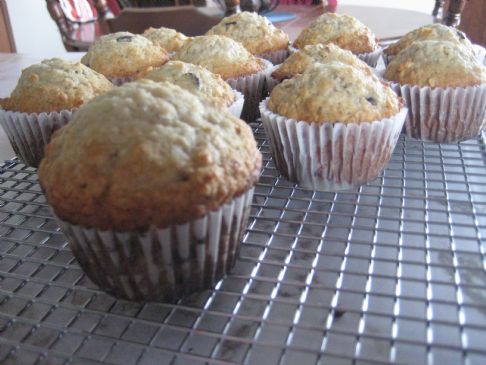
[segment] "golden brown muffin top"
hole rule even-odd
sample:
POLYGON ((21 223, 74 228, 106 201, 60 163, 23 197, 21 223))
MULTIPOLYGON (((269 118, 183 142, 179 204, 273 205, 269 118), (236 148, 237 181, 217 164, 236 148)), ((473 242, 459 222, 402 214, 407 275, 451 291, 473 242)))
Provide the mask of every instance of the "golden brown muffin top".
POLYGON ((30 66, 23 70, 16 86, 8 98, 0 99, 0 106, 6 110, 19 112, 34 113, 49 112, 74 109, 80 106, 92 98, 113 88, 112 83, 102 75, 85 66, 79 62, 71 62, 56 58, 52 58, 30 66))
POLYGON ((441 41, 419 41, 413 43, 407 48, 400 52, 389 64, 385 72, 384 78, 397 83, 424 86, 445 88, 450 87, 464 87, 478 85, 486 82, 486 69, 477 59, 474 53, 468 49, 457 43, 441 41))
POLYGON ((245 192, 257 181, 261 165, 261 156, 250 128, 246 123, 231 115, 227 110, 213 107, 203 103, 201 99, 175 85, 165 82, 157 83, 150 80, 142 80, 126 84, 94 99, 78 110, 71 122, 57 132, 46 148, 46 153, 39 169, 39 180, 49 203, 60 218, 76 225, 121 231, 144 229, 151 225, 161 228, 174 224, 181 224, 203 216, 245 192))
POLYGON ((152 80, 158 82, 163 81, 167 81, 177 85, 184 89, 189 91, 200 97, 208 98, 217 105, 223 107, 229 107, 235 100, 235 95, 231 87, 220 76, 213 73, 203 67, 196 65, 179 61, 170 61, 159 68, 154 69, 147 73, 143 78, 152 80))
POLYGON ((332 43, 326 45, 320 44, 306 46, 290 55, 280 66, 271 73, 272 77, 278 80, 288 79, 304 72, 309 67, 317 63, 327 63, 335 61, 344 63, 363 70, 365 72, 372 72, 369 66, 349 51, 340 48, 332 43))
POLYGON ((230 38, 218 35, 208 35, 193 38, 182 47, 175 55, 174 59, 203 66, 212 72, 218 74, 224 79, 236 78, 253 74, 263 70, 263 64, 261 60, 252 55, 241 43, 237 42, 230 38))
POLYGON ((189 39, 188 37, 181 33, 173 29, 164 27, 156 28, 150 27, 144 31, 143 36, 144 36, 156 44, 157 44, 163 48, 168 52, 174 52, 180 49, 189 39))
POLYGON ((333 62, 325 64, 317 64, 307 69, 304 73, 293 78, 282 82, 273 89, 267 107, 276 114, 301 121, 320 123, 332 122, 351 123, 370 122, 390 117, 398 113, 401 107, 401 103, 399 99, 389 86, 383 83, 373 73, 366 73, 359 69, 337 62, 333 62))
POLYGON ((88 51, 82 58, 81 62, 86 65, 109 78, 130 77, 134 76, 150 67, 156 67, 162 65, 168 61, 168 56, 165 50, 142 35, 138 35, 127 32, 118 32, 102 36, 93 44, 89 47, 88 51))
POLYGON ((439 23, 431 24, 421 27, 410 32, 405 35, 397 42, 390 45, 383 51, 386 55, 393 56, 397 54, 402 50, 410 46, 413 42, 426 40, 449 41, 455 43, 459 43, 473 51, 473 46, 464 33, 454 27, 450 27, 439 23))
POLYGON ((240 12, 224 18, 206 33, 208 35, 221 35, 229 37, 241 43, 251 53, 255 55, 259 55, 270 52, 286 49, 289 43, 288 35, 281 30, 276 28, 267 18, 256 13, 255 12, 240 12))
POLYGON ((355 18, 351 16, 347 15, 332 13, 324 13, 315 20, 307 27, 303 30, 293 44, 295 48, 302 48, 307 45, 312 44, 324 44, 333 43, 342 48, 357 54, 373 52, 378 47, 375 35, 371 31, 371 30, 355 18))

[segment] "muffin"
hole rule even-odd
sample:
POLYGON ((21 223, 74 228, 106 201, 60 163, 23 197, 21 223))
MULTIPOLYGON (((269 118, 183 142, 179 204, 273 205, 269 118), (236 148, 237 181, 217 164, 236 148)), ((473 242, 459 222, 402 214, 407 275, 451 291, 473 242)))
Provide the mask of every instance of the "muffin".
POLYGON ((261 167, 261 157, 250 128, 225 110, 211 106, 187 91, 167 82, 156 83, 150 80, 141 80, 126 84, 92 100, 76 113, 71 123, 56 134, 46 149, 46 156, 39 169, 39 180, 47 199, 69 240, 74 254, 89 277, 102 288, 116 296, 133 300, 175 301, 184 295, 214 285, 231 267, 246 223, 254 187, 261 167))
POLYGON ((412 137, 437 142, 455 142, 477 136, 484 126, 486 105, 486 69, 468 49, 459 43, 439 41, 420 41, 412 43, 408 48, 401 51, 390 63, 385 71, 384 78, 392 82, 392 88, 406 100, 409 111, 405 125, 407 134, 412 137))
POLYGON ((0 121, 16 154, 27 165, 37 167, 44 154, 44 147, 49 141, 53 132, 63 126, 71 119, 72 111, 76 109, 92 98, 111 89, 113 85, 104 76, 77 62, 71 62, 56 58, 52 58, 30 66, 23 70, 16 86, 9 97, 0 100, 0 121))
POLYGON ((160 46, 154 43, 142 35, 137 35, 127 32, 119 32, 101 36, 95 43, 90 46, 87 53, 82 57, 81 62, 96 71, 104 75, 117 85, 133 80, 139 73, 144 72, 147 68, 160 66, 168 61, 168 56, 166 51, 160 46))
POLYGON ((288 49, 289 39, 287 34, 281 30, 276 28, 267 18, 256 13, 244 11, 224 18, 206 33, 208 35, 221 35, 226 36, 239 42, 252 54, 266 59, 275 64, 280 64, 288 55, 288 49))
POLYGON ((369 66, 354 55, 350 51, 344 50, 332 43, 326 45, 320 44, 306 46, 294 53, 273 71, 271 75, 274 78, 279 81, 293 77, 304 72, 309 67, 317 63, 327 63, 335 61, 343 63, 358 68, 367 73, 372 72, 369 66))
POLYGON ((218 74, 229 83, 231 87, 243 93, 245 97, 245 102, 242 114, 242 118, 248 121, 254 121, 258 116, 258 104, 263 97, 265 90, 265 75, 271 71, 272 64, 268 61, 255 57, 243 47, 243 45, 225 36, 213 35, 194 37, 190 42, 188 42, 175 54, 174 59, 203 66, 212 72, 218 74))
POLYGON ((384 57, 387 63, 402 50, 410 46, 415 41, 433 40, 440 41, 446 41, 461 44, 472 52, 475 52, 473 46, 464 33, 453 27, 451 27, 438 23, 431 24, 421 27, 410 32, 405 35, 397 42, 392 44, 383 50, 384 57))
POLYGON ((243 106, 244 98, 242 94, 233 89, 219 76, 200 66, 179 61, 170 61, 163 66, 152 70, 143 76, 143 78, 152 80, 157 82, 164 81, 170 82, 201 97, 206 98, 219 107, 225 108, 229 108, 232 114, 239 117, 243 106))
POLYGON ((264 127, 270 142, 272 155, 277 168, 283 176, 303 187, 318 190, 338 190, 352 188, 374 180, 381 172, 391 156, 404 122, 406 111, 396 94, 373 74, 339 62, 332 62, 325 64, 315 64, 303 73, 281 83, 274 88, 269 98, 261 103, 260 108, 264 127))
POLYGON ((376 37, 369 28, 352 16, 333 13, 325 13, 320 16, 307 27, 303 29, 293 44, 294 48, 301 49, 307 45, 316 44, 324 44, 333 43, 342 48, 350 51, 355 54, 369 65, 375 67, 378 60, 381 54, 381 49, 378 45, 376 37))
POLYGON ((173 29, 164 27, 156 28, 150 27, 144 31, 143 36, 144 36, 156 44, 165 49, 169 53, 177 51, 190 39, 183 34, 173 29))

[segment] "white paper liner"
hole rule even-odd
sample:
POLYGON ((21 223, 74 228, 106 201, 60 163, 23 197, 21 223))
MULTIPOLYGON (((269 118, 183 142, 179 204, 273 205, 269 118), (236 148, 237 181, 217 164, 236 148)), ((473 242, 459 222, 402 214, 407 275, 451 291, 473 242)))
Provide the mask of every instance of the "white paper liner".
POLYGON ((269 72, 265 75, 266 91, 269 96, 274 87, 280 83, 281 81, 278 80, 273 77, 272 78, 272 73, 279 67, 278 65, 274 65, 269 72))
POLYGON ((43 113, 25 113, 9 111, 0 109, 0 123, 5 131, 16 155, 28 166, 37 167, 44 155, 44 149, 46 144, 50 141, 51 137, 54 132, 68 123, 72 117, 73 111, 69 110, 64 110, 59 112, 43 113))
POLYGON ((267 108, 267 99, 260 104, 262 120, 265 131, 270 143, 271 151, 274 162, 281 174, 289 180, 298 183, 301 187, 317 190, 332 191, 350 189, 367 183, 375 179, 381 172, 391 157, 403 126, 407 111, 405 107, 393 117, 369 123, 353 123, 349 124, 337 123, 310 123, 287 118, 276 114, 267 108))
POLYGON ((232 88, 237 90, 244 94, 245 100, 241 117, 244 120, 248 122, 254 122, 260 115, 258 107, 260 101, 265 98, 268 94, 265 81, 268 74, 271 73, 273 66, 269 61, 261 59, 264 64, 264 68, 258 73, 234 79, 230 79, 226 80, 232 88))
POLYGON ((126 76, 128 77, 120 77, 108 78, 112 83, 112 84, 116 86, 120 86, 124 84, 125 83, 130 82, 136 80, 136 77, 131 77, 126 76))
POLYGON ((254 190, 253 186, 247 192, 203 217, 184 224, 174 225, 164 229, 158 229, 152 226, 145 232, 138 231, 122 232, 100 230, 73 225, 58 218, 62 230, 69 239, 71 249, 85 272, 100 288, 109 292, 117 297, 133 300, 153 300, 167 302, 173 302, 185 295, 207 288, 213 287, 231 268, 234 263, 247 221, 254 190))
POLYGON ((299 49, 291 45, 290 44, 288 48, 289 54, 289 56, 298 51, 299 51, 299 49))
POLYGON ((372 68, 376 67, 377 64, 382 54, 382 48, 378 47, 375 51, 367 53, 357 54, 356 55, 357 57, 366 63, 372 68))
POLYGON ((280 50, 266 53, 256 56, 265 59, 269 61, 274 65, 276 65, 280 64, 286 60, 290 54, 288 48, 280 50))
POLYGON ((233 91, 235 95, 235 100, 228 108, 228 109, 232 115, 237 116, 235 117, 240 118, 242 112, 245 99, 243 94, 235 90, 233 90, 233 91))
POLYGON ((403 98, 409 110, 405 123, 405 131, 408 136, 418 139, 440 143, 452 143, 473 138, 480 133, 486 122, 486 84, 462 88, 433 88, 391 83, 390 85, 395 92, 403 98))

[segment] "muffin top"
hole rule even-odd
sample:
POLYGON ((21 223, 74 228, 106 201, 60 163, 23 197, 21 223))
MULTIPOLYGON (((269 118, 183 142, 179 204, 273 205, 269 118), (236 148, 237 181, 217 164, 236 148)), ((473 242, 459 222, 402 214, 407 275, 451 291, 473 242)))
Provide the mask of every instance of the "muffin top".
POLYGON ((389 64, 385 72, 384 78, 397 83, 424 86, 445 88, 450 87, 464 87, 477 85, 486 82, 486 69, 477 59, 474 53, 469 50, 458 43, 447 42, 443 41, 419 41, 412 44, 397 55, 392 60, 389 64))
POLYGON ((91 68, 109 78, 125 77, 134 76, 150 67, 160 66, 168 61, 167 53, 163 48, 141 35, 137 35, 127 32, 118 32, 102 36, 93 44, 89 47, 88 51, 82 58, 81 62, 91 68))
POLYGON ((360 69, 366 72, 372 72, 368 65, 349 51, 340 48, 332 43, 326 45, 320 44, 306 46, 290 55, 279 67, 272 72, 272 77, 278 80, 288 79, 304 72, 309 67, 316 63, 327 63, 335 61, 344 63, 360 69))
POLYGON ((363 24, 354 17, 347 15, 332 13, 324 13, 303 30, 293 44, 297 48, 302 48, 307 45, 312 44, 323 44, 334 43, 341 48, 346 49, 356 54, 373 52, 378 47, 375 35, 363 24))
POLYGON ((208 35, 194 38, 183 46, 176 54, 174 59, 203 66, 212 72, 220 75, 224 79, 236 78, 256 73, 263 69, 263 65, 262 61, 251 54, 241 43, 237 42, 230 38, 218 35, 208 35))
POLYGON ((455 28, 444 25, 439 23, 435 23, 421 27, 410 32, 405 35, 397 42, 392 44, 385 49, 384 50, 384 54, 392 56, 397 54, 402 50, 410 46, 415 41, 431 40, 448 41, 455 43, 459 43, 473 51, 473 48, 471 43, 463 32, 455 28))
POLYGON ((92 98, 113 88, 112 83, 102 75, 78 62, 71 62, 56 58, 52 58, 30 66, 23 70, 15 88, 9 97, 0 100, 0 105, 3 109, 11 111, 31 113, 51 112, 77 108, 92 98))
POLYGON ((216 25, 207 32, 207 35, 223 35, 241 43, 251 54, 258 55, 288 48, 289 38, 282 30, 276 28, 267 18, 252 12, 244 11, 224 18, 216 25))
POLYGON ((180 49, 189 38, 183 34, 173 29, 169 28, 162 27, 158 28, 154 28, 150 27, 144 31, 143 36, 144 36, 156 44, 157 44, 163 48, 168 52, 174 52, 180 49))
POLYGON ((225 110, 205 104, 191 93, 167 82, 156 83, 150 80, 141 80, 126 84, 94 99, 78 110, 71 122, 57 132, 46 148, 46 154, 39 168, 39 179, 48 201, 60 218, 76 225, 121 231, 144 229, 151 225, 161 228, 190 221, 217 209, 223 204, 242 194, 257 181, 261 165, 261 157, 251 130, 248 125, 225 110))
POLYGON ((157 82, 164 81, 170 82, 201 97, 205 97, 211 99, 216 105, 226 107, 231 105, 235 99, 234 93, 230 86, 218 75, 214 74, 203 67, 196 65, 179 61, 170 61, 162 67, 152 70, 143 77, 157 82))
POLYGON ((325 64, 316 64, 308 69, 302 74, 284 81, 273 89, 267 107, 276 114, 302 121, 318 123, 332 122, 351 123, 370 122, 390 117, 398 113, 401 107, 401 103, 399 99, 389 86, 383 83, 373 73, 366 73, 361 70, 339 62, 333 62, 325 64))

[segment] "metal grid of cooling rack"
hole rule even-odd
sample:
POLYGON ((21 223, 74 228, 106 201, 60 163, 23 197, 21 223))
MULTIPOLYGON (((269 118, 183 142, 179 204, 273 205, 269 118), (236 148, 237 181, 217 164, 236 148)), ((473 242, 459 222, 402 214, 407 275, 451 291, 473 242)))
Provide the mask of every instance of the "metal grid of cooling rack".
POLYGON ((5 163, 0 173, 0 363, 35 364, 96 364, 100 363, 139 364, 375 364, 379 363, 484 364, 486 360, 486 148, 484 139, 472 140, 456 145, 439 145, 411 140, 402 136, 391 160, 381 177, 356 191, 337 193, 326 193, 303 190, 280 178, 272 163, 262 127, 255 124, 254 130, 264 156, 264 169, 257 188, 248 229, 234 270, 216 288, 185 298, 177 304, 135 303, 115 299, 97 289, 80 270, 47 207, 34 171, 15 161, 5 163))

